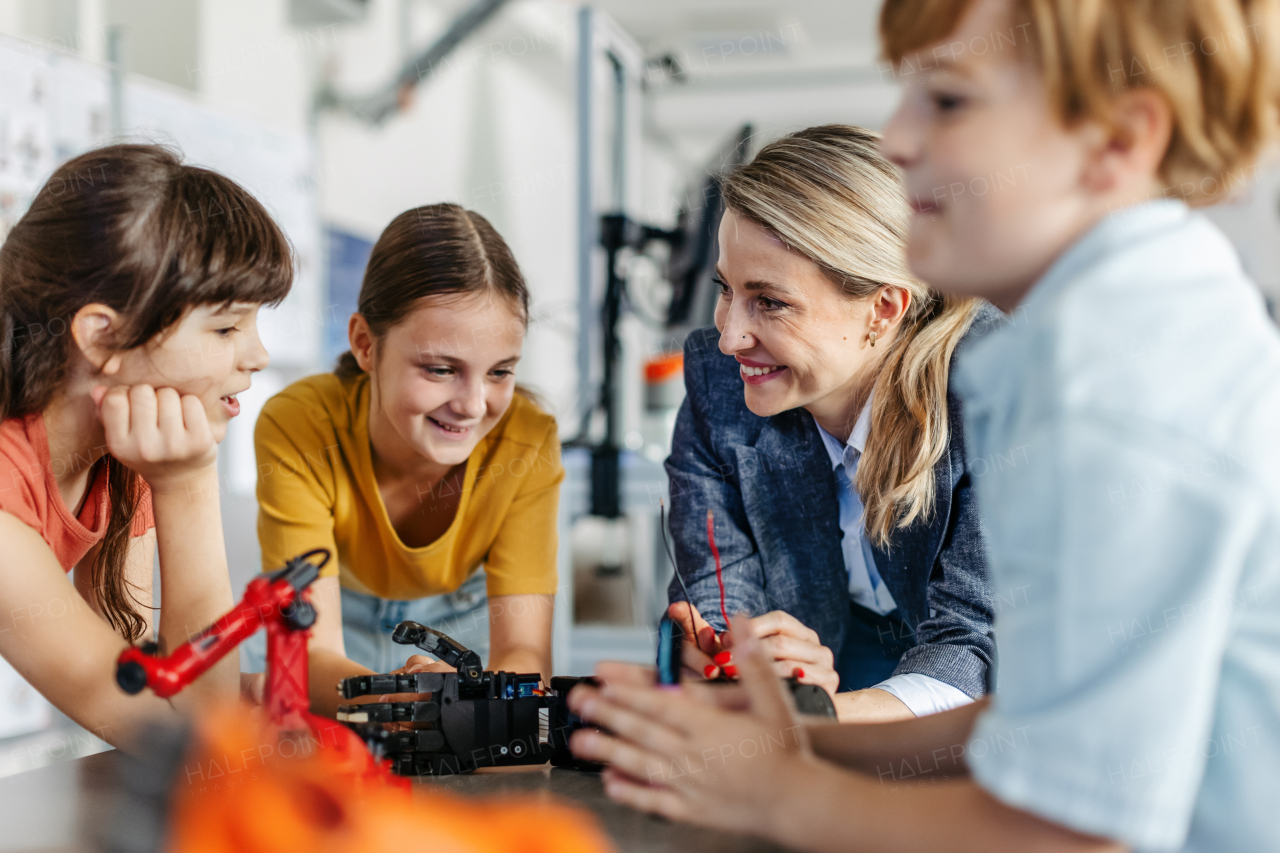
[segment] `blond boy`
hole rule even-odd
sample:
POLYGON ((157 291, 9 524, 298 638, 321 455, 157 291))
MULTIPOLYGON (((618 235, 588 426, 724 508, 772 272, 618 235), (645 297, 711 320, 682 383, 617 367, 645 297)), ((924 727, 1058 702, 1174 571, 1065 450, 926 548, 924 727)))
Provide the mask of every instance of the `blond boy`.
POLYGON ((913 271, 940 291, 985 297, 1013 317, 962 354, 953 380, 962 397, 969 454, 995 460, 1019 451, 1023 464, 996 466, 974 485, 988 535, 993 589, 1003 602, 995 621, 1001 668, 994 699, 936 716, 877 726, 798 727, 762 658, 736 648, 745 691, 718 695, 691 688, 674 695, 624 683, 619 671, 606 689, 575 692, 570 704, 617 735, 577 734, 578 754, 612 763, 604 782, 613 798, 669 817, 763 834, 794 847, 815 850, 1268 850, 1280 843, 1280 451, 1280 338, 1224 236, 1192 209, 1240 187, 1276 138, 1280 92, 1280 3, 1275 0, 889 0, 880 19, 887 60, 903 85, 903 101, 884 131, 883 151, 901 167, 913 215, 908 252, 913 271))

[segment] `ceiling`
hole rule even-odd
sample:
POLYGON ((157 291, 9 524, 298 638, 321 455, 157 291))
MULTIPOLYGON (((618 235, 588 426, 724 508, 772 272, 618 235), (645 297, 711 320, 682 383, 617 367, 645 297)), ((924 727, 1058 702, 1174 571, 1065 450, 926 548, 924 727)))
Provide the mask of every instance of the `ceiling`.
POLYGON ((599 0, 593 5, 613 16, 651 55, 669 51, 687 51, 692 58, 721 57, 720 44, 732 46, 723 59, 726 65, 749 65, 786 56, 796 64, 869 64, 876 55, 875 23, 881 0, 800 0, 786 3, 775 0, 599 0), (747 56, 753 36, 761 48, 747 56))
POLYGON ((814 124, 841 122, 879 128, 897 100, 896 90, 879 72, 876 26, 881 0, 640 0, 595 0, 594 6, 610 15, 640 44, 649 62, 647 102, 651 128, 659 131, 695 163, 719 147, 744 123, 751 123, 765 138, 814 124))

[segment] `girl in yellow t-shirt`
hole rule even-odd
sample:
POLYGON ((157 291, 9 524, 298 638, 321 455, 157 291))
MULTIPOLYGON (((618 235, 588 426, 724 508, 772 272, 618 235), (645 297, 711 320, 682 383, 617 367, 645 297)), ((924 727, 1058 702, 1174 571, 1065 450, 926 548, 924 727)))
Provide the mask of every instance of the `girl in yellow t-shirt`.
POLYGON ((329 548, 335 556, 312 589, 318 617, 312 633, 310 664, 313 709, 332 714, 339 700, 333 687, 341 677, 402 667, 411 649, 391 642, 391 631, 405 618, 436 627, 478 652, 490 669, 550 674, 553 597, 556 588, 557 506, 563 471, 556 422, 518 389, 513 376, 526 329, 528 296, 525 282, 506 243, 483 217, 451 203, 408 210, 392 221, 373 248, 349 331, 350 348, 334 372, 297 381, 267 402, 256 425, 260 541, 264 570, 273 570, 290 556, 315 547, 329 548))

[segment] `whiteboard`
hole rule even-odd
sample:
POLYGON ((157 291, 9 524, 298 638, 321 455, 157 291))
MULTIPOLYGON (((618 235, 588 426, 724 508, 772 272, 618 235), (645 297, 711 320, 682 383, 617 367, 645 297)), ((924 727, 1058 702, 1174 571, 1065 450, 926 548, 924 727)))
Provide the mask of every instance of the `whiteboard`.
POLYGON ((0 242, 26 210, 32 198, 57 164, 93 146, 109 141, 109 75, 106 68, 71 57, 61 56, 13 38, 0 37, 0 242))
MULTIPOLYGON (((319 363, 324 322, 321 281, 323 257, 314 172, 314 149, 308 133, 267 126, 205 105, 194 94, 142 78, 128 77, 123 88, 124 141, 160 142, 178 147, 189 162, 217 170, 246 187, 270 210, 295 248, 297 273, 293 290, 282 306, 261 316, 263 339, 276 367, 311 368, 319 363)), ((38 189, 59 164, 90 148, 111 142, 111 77, 109 68, 10 37, 0 35, 0 242, 25 211, 38 189)))

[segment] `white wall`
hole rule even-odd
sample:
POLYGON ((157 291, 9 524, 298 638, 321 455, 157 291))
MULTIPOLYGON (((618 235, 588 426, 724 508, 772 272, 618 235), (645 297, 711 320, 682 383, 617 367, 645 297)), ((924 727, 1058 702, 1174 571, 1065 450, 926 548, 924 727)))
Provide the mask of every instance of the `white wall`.
POLYGON ((1256 179, 1242 189, 1238 198, 1210 209, 1209 214, 1234 242, 1240 252, 1243 267, 1272 301, 1274 310, 1280 303, 1280 165, 1272 163, 1257 173, 1256 179))
POLYGON ((340 30, 331 25, 297 29, 288 24, 288 0, 205 0, 200 4, 198 54, 192 58, 200 90, 206 101, 231 109, 262 123, 300 131, 308 129, 313 86, 323 60, 335 49, 340 30))
MULTIPOLYGON (((577 407, 574 371, 575 279, 573 58, 575 49, 572 6, 528 0, 512 4, 437 68, 425 70, 408 109, 375 128, 343 114, 323 113, 315 118, 320 214, 326 223, 373 240, 398 212, 424 204, 451 200, 484 214, 508 240, 530 283, 534 319, 518 378, 546 394, 564 420, 577 407)), ((198 79, 205 99, 264 121, 297 128, 307 128, 315 89, 324 74, 345 95, 373 92, 399 68, 403 50, 401 0, 373 0, 366 22, 298 30, 288 24, 286 0, 206 0, 202 7, 198 79)), ((436 4, 414 3, 409 22, 418 49, 432 42, 449 20, 436 4)))

